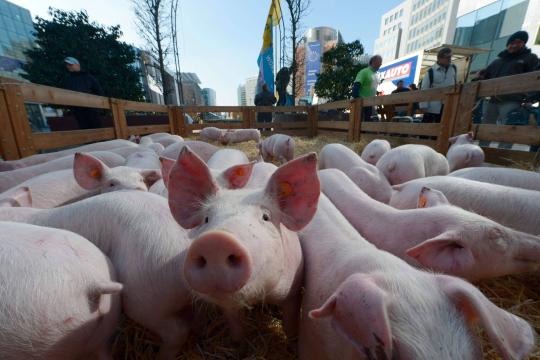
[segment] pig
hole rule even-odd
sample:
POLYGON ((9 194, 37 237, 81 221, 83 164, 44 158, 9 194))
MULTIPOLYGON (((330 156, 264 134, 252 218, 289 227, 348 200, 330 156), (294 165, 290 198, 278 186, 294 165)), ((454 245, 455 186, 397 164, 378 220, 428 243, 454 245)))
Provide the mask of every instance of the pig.
POLYGON ((250 163, 247 157, 244 152, 234 149, 220 149, 213 154, 207 163, 208 167, 214 170, 218 171, 222 171, 235 165, 250 163))
POLYGON ((284 163, 293 159, 294 157, 295 146, 295 142, 293 138, 287 135, 281 134, 274 134, 263 141, 259 144, 259 148, 260 154, 265 161, 271 161, 275 159, 281 163, 284 163))
POLYGON ((160 144, 165 147, 169 146, 176 143, 183 142, 183 138, 177 135, 173 135, 167 134, 167 136, 154 137, 152 139, 154 143, 160 144))
POLYGON ((160 164, 159 157, 156 152, 147 150, 143 150, 132 154, 126 157, 126 162, 125 166, 130 168, 152 170, 160 170, 160 164))
POLYGON ((319 171, 322 191, 343 214, 356 230, 364 237, 380 249, 387 251, 407 261, 412 265, 419 266, 473 280, 534 271, 540 268, 540 237, 511 229, 479 215, 450 205, 442 193, 427 188, 416 195, 417 201, 423 205, 420 209, 399 210, 371 199, 361 190, 341 171, 333 169, 319 171))
POLYGON ((202 140, 209 141, 222 141, 225 130, 220 129, 216 127, 205 127, 200 131, 199 136, 202 140))
POLYGON ((400 184, 418 178, 440 175, 447 175, 449 172, 449 167, 447 159, 441 154, 429 147, 424 145, 410 144, 406 144, 392 149, 383 155, 377 163, 377 167, 387 178, 391 185, 400 184))
POLYGON ((223 133, 222 137, 220 140, 223 145, 227 145, 233 143, 247 142, 252 140, 259 144, 261 140, 261 135, 259 130, 255 129, 230 129, 223 133))
POLYGON ((187 338, 195 320, 192 307, 192 297, 182 272, 186 251, 190 244, 187 232, 178 225, 174 218, 166 199, 152 193, 130 190, 124 190, 99 195, 71 204, 53 209, 11 208, 0 208, 0 219, 45 226, 72 231, 84 237, 99 248, 111 261, 118 274, 118 279, 123 285, 122 300, 123 310, 127 316, 156 334, 162 340, 157 359, 174 359, 187 338))
MULTIPOLYGON (((496 306, 472 285, 458 278, 426 272, 414 268, 395 256, 378 249, 363 238, 325 196, 321 194, 315 218, 299 233, 305 261, 305 286, 298 346, 300 360, 409 359, 471 360, 483 357, 475 337, 475 322, 482 326, 492 344, 504 359, 522 359, 534 349, 535 335, 530 325, 522 319, 496 306)), ((319 173, 323 182, 326 176, 330 177, 339 170, 324 170, 319 173)), ((341 179, 337 179, 335 186, 341 184, 341 179)))
POLYGON ((505 186, 516 187, 531 190, 540 191, 540 173, 536 172, 510 168, 496 167, 471 167, 473 168, 460 169, 449 174, 449 176, 457 177, 472 180, 505 186))
POLYGON ((456 177, 444 176, 438 176, 421 179, 417 179, 394 187, 390 205, 399 209, 409 209, 417 207, 417 195, 423 187, 428 187, 442 192, 451 204, 476 213, 491 219, 505 226, 535 235, 540 234, 540 221, 537 220, 540 213, 540 192, 529 190, 481 182, 456 177))
POLYGON ((260 188, 265 186, 272 175, 277 169, 278 167, 272 163, 262 162, 258 162, 254 164, 252 172, 250 177, 248 181, 244 187, 246 189, 251 189, 260 188))
POLYGON ((30 166, 40 164, 79 152, 106 151, 123 147, 136 147, 137 145, 130 141, 121 139, 117 139, 115 140, 105 141, 81 146, 74 148, 49 153, 32 155, 28 157, 19 160, 5 161, 0 161, 0 171, 8 171, 30 166))
POLYGON ((151 151, 148 148, 139 146, 132 146, 128 147, 123 147, 110 150, 110 151, 123 157, 126 158, 130 155, 137 152, 144 150, 151 151))
POLYGON ((29 188, 24 186, 14 188, 4 193, 0 194, 0 207, 32 207, 32 197, 31 192, 29 188))
MULTIPOLYGON (((40 164, 5 172, 0 172, 0 192, 3 192, 33 177, 46 173, 59 170, 68 169, 73 166, 74 154, 63 157, 40 164)), ((89 153, 98 158, 109 166, 113 167, 122 165, 125 163, 125 159, 121 156, 107 151, 96 151, 89 153)))
POLYGON ((480 166, 484 163, 485 156, 482 148, 474 144, 473 143, 473 132, 468 133, 449 138, 451 145, 446 155, 449 166, 449 171, 453 171, 464 168, 471 167, 480 166))
POLYGON ((336 168, 346 173, 353 182, 372 198, 383 203, 388 203, 392 193, 392 188, 386 177, 377 167, 366 162, 352 150, 341 144, 329 144, 324 146, 320 153, 319 168, 322 169, 336 168))
POLYGON ((365 146, 361 154, 361 158, 365 161, 370 164, 375 165, 382 156, 387 152, 391 150, 391 145, 387 140, 379 139, 375 139, 365 146))
POLYGON ((63 230, 10 222, 0 222, 0 282, 2 286, 2 302, 0 306, 0 358, 8 360, 23 359, 55 359, 112 358, 109 341, 119 324, 120 316, 120 300, 118 295, 122 290, 122 284, 115 281, 115 272, 110 262, 99 249, 79 235, 63 230))
POLYGON ((186 280, 196 297, 220 306, 230 326, 233 339, 239 339, 243 336, 239 322, 240 310, 260 303, 281 305, 283 311, 284 327, 288 336, 296 333, 299 315, 301 278, 303 266, 301 249, 296 232, 308 224, 315 212, 320 190, 316 169, 317 159, 314 153, 296 159, 276 169, 264 188, 250 189, 238 188, 234 190, 220 188, 215 182, 207 165, 186 147, 182 151, 169 176, 169 203, 177 221, 184 229, 190 229, 189 235, 191 244, 187 252, 183 270, 186 280))
POLYGON ((181 143, 176 143, 169 146, 163 151, 159 154, 164 157, 172 159, 177 159, 179 155, 181 149, 186 145, 190 147, 191 151, 195 152, 200 158, 207 162, 214 153, 220 149, 218 147, 203 141, 185 141, 181 143))

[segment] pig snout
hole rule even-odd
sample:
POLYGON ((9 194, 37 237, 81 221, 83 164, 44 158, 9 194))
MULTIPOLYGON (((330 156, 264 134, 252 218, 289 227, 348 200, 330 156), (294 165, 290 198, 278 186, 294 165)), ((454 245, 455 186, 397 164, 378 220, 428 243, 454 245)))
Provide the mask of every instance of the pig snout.
POLYGON ((204 234, 193 242, 189 249, 184 267, 184 274, 187 281, 194 291, 204 294, 211 295, 228 294, 233 293, 241 289, 246 284, 252 273, 252 268, 251 259, 246 249, 230 234, 223 232, 213 231, 204 234))

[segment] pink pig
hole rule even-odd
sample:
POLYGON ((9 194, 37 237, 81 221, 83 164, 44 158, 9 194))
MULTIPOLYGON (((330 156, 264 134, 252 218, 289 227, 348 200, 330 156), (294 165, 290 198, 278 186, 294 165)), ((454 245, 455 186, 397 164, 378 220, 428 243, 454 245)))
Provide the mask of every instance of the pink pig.
POLYGON ((177 159, 182 148, 187 145, 195 153, 202 159, 207 162, 214 153, 220 149, 218 147, 203 141, 185 141, 180 143, 176 143, 169 146, 163 151, 159 155, 171 159, 177 159))
POLYGON ((416 198, 421 208, 408 210, 399 210, 370 198, 339 170, 331 169, 319 171, 322 190, 362 236, 382 250, 385 250, 415 265, 420 264, 431 269, 473 280, 538 270, 540 266, 540 237, 511 229, 481 216, 450 205, 441 193, 434 190, 426 189, 417 193, 416 198))
POLYGON ((205 127, 200 131, 199 136, 202 140, 209 141, 222 141, 225 130, 220 129, 216 127, 205 127))
POLYGON ((361 158, 368 163, 373 164, 371 165, 376 165, 379 159, 387 152, 391 150, 391 145, 387 140, 381 139, 375 139, 365 146, 361 154, 361 158))
POLYGON ((540 191, 540 173, 533 171, 529 171, 511 168, 495 167, 475 167, 471 168, 460 169, 449 174, 450 176, 505 186, 516 187, 531 190, 540 191))
POLYGON ((120 316, 120 299, 117 295, 122 289, 122 285, 114 281, 115 272, 109 261, 98 248, 82 237, 68 231, 18 223, 0 222, 0 282, 2 286, 2 302, 0 306, 0 359, 53 359, 112 358, 109 341, 119 324, 120 316))
POLYGON ((484 153, 481 147, 473 144, 473 132, 468 133, 449 138, 451 145, 446 155, 449 165, 449 170, 452 171, 463 168, 479 166, 483 164, 485 157, 484 153))
POLYGON ((226 144, 245 142, 250 141, 254 141, 258 144, 260 143, 261 137, 260 131, 256 129, 229 129, 222 134, 222 138, 220 140, 223 145, 228 145, 226 144))
POLYGON ((4 193, 0 194, 0 207, 32 207, 32 197, 31 192, 29 188, 25 186, 14 188, 4 193))
MULTIPOLYGON (((522 319, 498 307, 487 299, 478 289, 461 279, 417 270, 398 258, 384 251, 379 250, 360 236, 344 217, 325 196, 321 195, 316 215, 309 225, 301 231, 300 236, 305 262, 305 286, 299 340, 299 360, 406 359, 471 360, 481 358, 481 352, 475 337, 475 322, 485 330, 488 338, 504 359, 522 359, 534 349, 535 335, 530 325, 522 319)), ((325 170, 320 173, 322 182, 327 174, 330 178, 338 170, 325 170)), ((358 207, 359 216, 372 216, 363 212, 363 208, 358 207)), ((341 185, 343 179, 335 179, 335 185, 341 185)))
POLYGON ((281 134, 275 134, 262 141, 259 145, 260 154, 265 161, 272 161, 273 159, 277 160, 282 163, 292 160, 294 157, 295 146, 295 142, 293 138, 287 135, 281 134))

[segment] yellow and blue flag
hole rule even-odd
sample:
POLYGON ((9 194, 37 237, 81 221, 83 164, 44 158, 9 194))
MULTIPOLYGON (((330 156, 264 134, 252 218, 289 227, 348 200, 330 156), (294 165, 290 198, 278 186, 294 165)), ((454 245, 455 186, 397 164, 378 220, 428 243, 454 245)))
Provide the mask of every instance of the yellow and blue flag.
POLYGON ((281 20, 281 7, 279 3, 280 0, 270 0, 272 1, 266 21, 266 23, 263 35, 263 44, 257 61, 259 68, 259 72, 257 84, 257 93, 261 92, 263 84, 267 84, 270 92, 274 93, 274 65, 273 42, 273 26, 278 25, 281 20))

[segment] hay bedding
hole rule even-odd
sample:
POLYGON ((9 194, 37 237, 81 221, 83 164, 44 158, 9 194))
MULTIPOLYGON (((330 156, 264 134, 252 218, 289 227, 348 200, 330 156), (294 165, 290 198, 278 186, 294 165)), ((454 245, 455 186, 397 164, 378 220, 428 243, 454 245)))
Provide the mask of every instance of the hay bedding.
MULTIPOLYGON (((260 360, 289 360, 296 359, 296 340, 287 340, 282 327, 278 308, 267 306, 257 307, 247 314, 245 325, 247 334, 241 343, 234 343, 229 336, 227 326, 219 311, 210 305, 204 305, 207 318, 196 335, 192 334, 181 353, 177 355, 178 360, 198 359, 219 360, 239 359, 260 360)), ((511 276, 483 281, 477 284, 481 291, 498 306, 527 320, 534 328, 537 334, 540 334, 540 273, 511 276)), ((156 338, 143 328, 128 319, 124 319, 121 328, 114 341, 113 352, 115 359, 144 360, 154 359, 157 348, 156 338)), ((312 139, 296 137, 296 155, 300 155, 313 151, 318 153, 326 143, 340 142, 358 152, 365 143, 349 143, 322 136, 312 139)), ((254 142, 248 142, 230 146, 245 152, 251 160, 256 159, 258 154, 254 142)), ((480 332, 482 339, 482 347, 485 359, 490 360, 501 359, 488 342, 484 333, 480 332)), ((540 346, 538 346, 528 359, 540 359, 540 346)), ((520 164, 515 167, 527 167, 520 164)))

